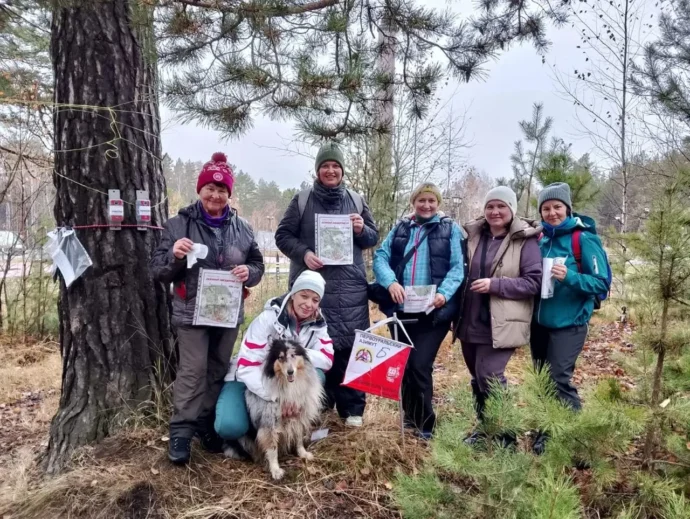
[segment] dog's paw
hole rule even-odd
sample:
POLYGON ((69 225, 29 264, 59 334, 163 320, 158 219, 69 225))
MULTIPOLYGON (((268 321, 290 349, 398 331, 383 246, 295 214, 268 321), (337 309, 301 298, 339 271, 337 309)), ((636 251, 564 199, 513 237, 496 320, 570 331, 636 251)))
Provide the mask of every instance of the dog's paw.
POLYGON ((226 445, 223 452, 225 457, 236 460, 243 460, 246 458, 234 448, 232 446, 226 445))
POLYGON ((271 469, 271 475, 274 480, 279 480, 283 478, 285 474, 284 470, 280 468, 274 468, 276 469, 271 469))
POLYGON ((307 451, 304 451, 304 453, 301 453, 299 457, 307 461, 313 461, 315 458, 315 456, 311 453, 307 451))

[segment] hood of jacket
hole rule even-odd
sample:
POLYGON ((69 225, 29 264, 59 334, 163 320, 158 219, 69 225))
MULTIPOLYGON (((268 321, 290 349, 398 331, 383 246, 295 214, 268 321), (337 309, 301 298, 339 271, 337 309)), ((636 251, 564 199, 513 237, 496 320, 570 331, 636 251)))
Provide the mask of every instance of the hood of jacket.
MULTIPOLYGON (((528 238, 538 236, 542 233, 543 227, 539 221, 522 218, 514 218, 508 230, 508 234, 511 240, 527 239, 528 238)), ((470 239, 479 235, 488 227, 485 217, 481 217, 467 223, 463 226, 470 239)))

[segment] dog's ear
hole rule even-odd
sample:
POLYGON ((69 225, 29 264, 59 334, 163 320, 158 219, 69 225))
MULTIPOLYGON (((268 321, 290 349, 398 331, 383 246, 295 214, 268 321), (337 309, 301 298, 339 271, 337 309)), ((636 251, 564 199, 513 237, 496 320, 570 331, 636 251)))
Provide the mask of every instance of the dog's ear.
POLYGON ((281 354, 285 355, 287 351, 287 347, 284 340, 280 339, 273 339, 270 343, 269 351, 264 364, 264 376, 270 379, 275 377, 275 364, 280 358, 281 354))

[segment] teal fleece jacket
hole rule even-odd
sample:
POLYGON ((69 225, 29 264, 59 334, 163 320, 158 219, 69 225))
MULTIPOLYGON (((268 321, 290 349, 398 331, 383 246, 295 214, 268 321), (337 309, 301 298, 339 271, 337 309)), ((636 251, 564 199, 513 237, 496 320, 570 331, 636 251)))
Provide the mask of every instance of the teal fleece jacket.
POLYGON ((553 229, 553 236, 549 236, 546 231, 539 243, 543 258, 566 257, 567 275, 563 281, 555 281, 554 297, 538 301, 534 316, 537 322, 544 327, 558 329, 587 324, 592 316, 596 295, 606 293, 609 289, 607 259, 600 240, 597 234, 594 220, 586 216, 574 214, 563 227, 553 229), (578 228, 582 231, 580 241, 582 257, 581 264, 582 269, 579 273, 572 246, 572 233, 578 228))

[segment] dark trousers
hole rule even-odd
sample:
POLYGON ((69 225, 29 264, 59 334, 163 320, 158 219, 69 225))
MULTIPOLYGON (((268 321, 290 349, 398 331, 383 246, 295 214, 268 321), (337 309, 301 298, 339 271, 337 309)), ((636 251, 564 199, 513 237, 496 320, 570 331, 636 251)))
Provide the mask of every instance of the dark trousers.
MULTIPOLYGON (((399 319, 419 319, 417 324, 404 324, 414 347, 410 353, 402 383, 402 402, 405 418, 408 422, 422 432, 433 432, 436 421, 432 403, 433 393, 433 365, 441 344, 449 331, 448 323, 433 325, 431 317, 424 314, 398 314, 399 319)), ((408 339, 403 332, 399 329, 398 340, 409 345, 408 339)), ((393 337, 393 328, 389 325, 393 337)))
POLYGON ((173 388, 173 401, 174 409, 170 424, 170 436, 192 438, 197 431, 201 432, 213 427, 215 418, 215 406, 227 372, 234 345, 238 334, 238 328, 230 329, 224 328, 181 326, 177 328, 179 361, 176 379, 173 388))
POLYGON ((497 382, 505 387, 507 383, 504 373, 507 365, 515 350, 514 348, 493 348, 493 344, 481 343, 473 343, 462 341, 462 352, 464 360, 471 375, 473 385, 476 384, 479 390, 484 393, 488 393, 490 389, 490 384, 492 380, 497 382))
POLYGON ((571 383, 576 361, 583 348, 588 331, 588 325, 577 326, 560 329, 553 329, 544 327, 536 323, 532 323, 530 347, 534 364, 538 369, 547 364, 552 379, 556 386, 558 397, 565 403, 575 410, 579 410, 581 406, 581 401, 576 388, 571 383))
POLYGON ((335 407, 340 417, 344 419, 350 416, 363 416, 366 403, 366 396, 364 392, 351 388, 340 385, 344 379, 352 348, 335 349, 332 368, 326 373, 326 379, 324 388, 326 392, 327 404, 328 409, 335 407))

